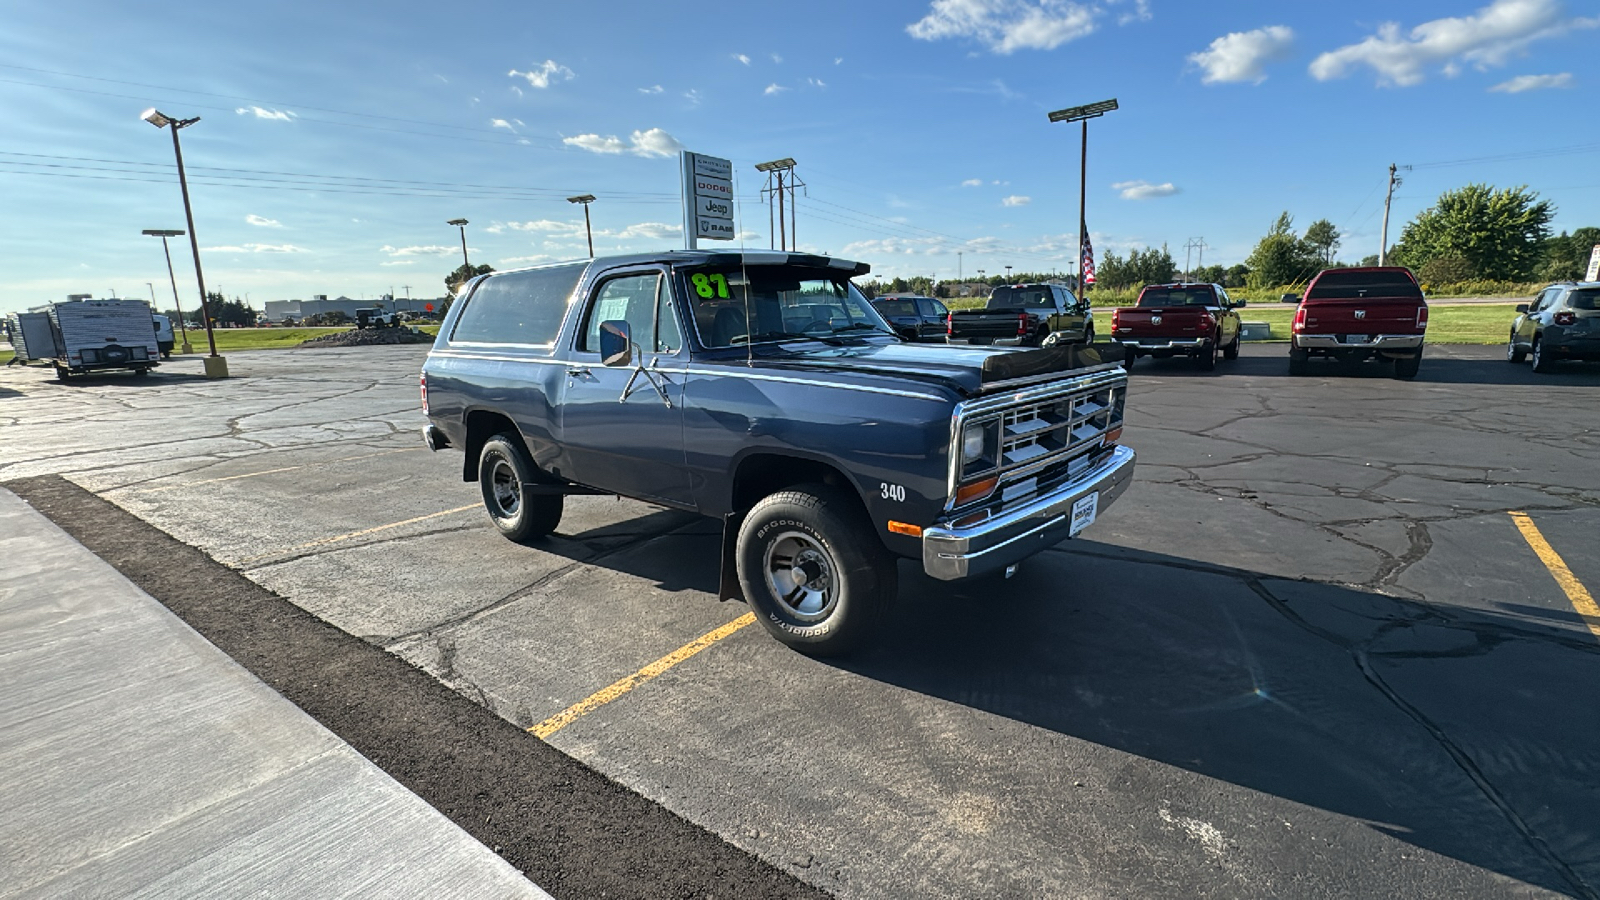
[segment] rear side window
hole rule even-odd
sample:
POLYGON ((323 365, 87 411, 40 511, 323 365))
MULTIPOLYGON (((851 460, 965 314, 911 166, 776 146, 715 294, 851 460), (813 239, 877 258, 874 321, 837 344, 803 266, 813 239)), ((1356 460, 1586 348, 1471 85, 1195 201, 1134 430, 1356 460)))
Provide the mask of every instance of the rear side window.
POLYGON ((879 300, 876 305, 881 314, 887 316, 916 316, 914 300, 879 300))
POLYGON ((1305 300, 1330 299, 1399 298, 1419 301, 1423 299, 1420 288, 1405 270, 1365 271, 1328 270, 1319 275, 1306 293, 1305 300))
POLYGON ((1215 296, 1213 289, 1208 286, 1189 286, 1185 287, 1146 287, 1136 303, 1141 307, 1192 306, 1216 306, 1220 305, 1215 296))
POLYGON ((548 345, 555 341, 564 318, 569 299, 588 263, 582 263, 491 276, 478 286, 469 299, 451 335, 451 342, 548 345))
POLYGON ((994 290, 987 305, 991 309, 1016 308, 1039 308, 1054 309, 1055 300, 1048 286, 1022 288, 1003 286, 994 290))

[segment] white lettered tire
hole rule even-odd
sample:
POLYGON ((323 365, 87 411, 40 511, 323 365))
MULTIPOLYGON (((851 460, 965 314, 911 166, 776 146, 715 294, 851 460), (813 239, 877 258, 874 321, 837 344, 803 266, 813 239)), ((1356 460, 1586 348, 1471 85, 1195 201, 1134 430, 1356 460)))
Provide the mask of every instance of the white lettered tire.
POLYGON ((775 493, 758 502, 745 517, 738 535, 736 554, 738 577, 752 612, 773 637, 792 648, 812 656, 836 656, 856 648, 876 630, 898 591, 896 562, 873 531, 859 502, 847 492, 827 485, 810 484, 775 493))

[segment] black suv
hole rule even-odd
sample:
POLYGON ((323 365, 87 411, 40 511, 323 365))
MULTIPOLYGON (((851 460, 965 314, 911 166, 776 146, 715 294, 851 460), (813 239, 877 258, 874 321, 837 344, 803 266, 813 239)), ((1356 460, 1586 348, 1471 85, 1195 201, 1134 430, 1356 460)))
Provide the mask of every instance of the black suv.
POLYGON ((1551 371, 1556 361, 1570 359, 1600 361, 1600 282, 1570 282, 1552 285, 1541 291, 1531 303, 1517 305, 1518 316, 1512 324, 1507 349, 1508 362, 1521 363, 1531 355, 1533 371, 1543 373, 1551 371))

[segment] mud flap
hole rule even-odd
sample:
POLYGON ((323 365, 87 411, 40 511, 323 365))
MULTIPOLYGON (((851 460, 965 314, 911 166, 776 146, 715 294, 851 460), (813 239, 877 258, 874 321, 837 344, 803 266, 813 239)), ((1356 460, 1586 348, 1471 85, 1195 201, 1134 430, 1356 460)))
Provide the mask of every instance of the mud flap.
POLYGON ((737 538, 745 514, 741 512, 733 512, 724 515, 720 558, 719 601, 745 601, 737 570, 737 538))

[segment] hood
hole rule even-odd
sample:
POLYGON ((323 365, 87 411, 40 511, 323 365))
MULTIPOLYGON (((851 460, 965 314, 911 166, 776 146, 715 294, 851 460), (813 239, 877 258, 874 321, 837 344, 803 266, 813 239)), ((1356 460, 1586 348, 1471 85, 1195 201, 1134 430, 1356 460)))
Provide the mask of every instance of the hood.
MULTIPOLYGON (((757 367, 814 373, 831 372, 876 376, 897 381, 943 386, 967 397, 982 393, 988 383, 1119 362, 1121 347, 1112 347, 1117 359, 1102 358, 1103 348, 1086 349, 1071 345, 1043 350, 908 343, 864 343, 848 346, 830 346, 815 344, 765 345, 756 347, 750 358, 757 367)), ((717 354, 716 361, 744 363, 745 354, 717 354)))

